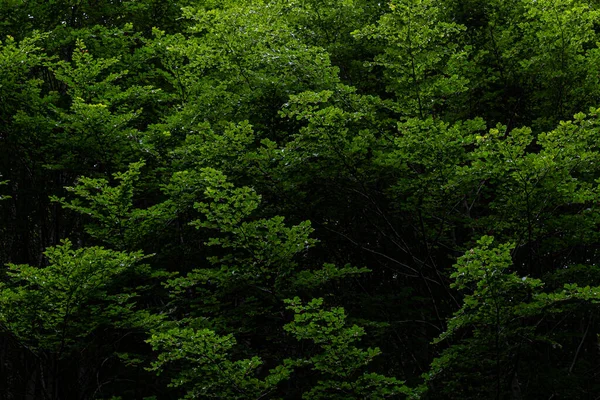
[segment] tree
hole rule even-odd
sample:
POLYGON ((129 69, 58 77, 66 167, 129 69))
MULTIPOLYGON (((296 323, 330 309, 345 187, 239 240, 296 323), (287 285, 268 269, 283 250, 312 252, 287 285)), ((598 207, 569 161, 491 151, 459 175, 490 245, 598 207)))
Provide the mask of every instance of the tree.
MULTIPOLYGON (((594 362, 590 352, 581 349, 594 347, 596 339, 588 334, 593 323, 599 292, 597 286, 580 286, 576 283, 569 283, 557 288, 545 287, 542 280, 510 272, 512 244, 493 246, 493 238, 485 236, 478 241, 478 245, 459 258, 452 276, 455 280, 454 287, 467 292, 461 308, 449 322, 447 331, 435 341, 450 341, 450 345, 433 363, 427 378, 433 396, 440 398, 470 399, 485 396, 491 398, 544 398, 548 396, 569 396, 587 398, 598 390, 598 386, 591 382, 589 368, 594 362), (556 331, 557 326, 570 326, 572 317, 574 321, 584 321, 583 332, 578 329, 577 340, 556 331), (541 373, 531 373, 532 368, 541 368, 541 373), (580 384, 589 378, 590 384, 580 384)), ((597 266, 591 265, 582 268, 596 274, 597 266)))
MULTIPOLYGON (((10 339, 18 343, 35 362, 33 369, 18 370, 20 390, 27 396, 45 399, 56 399, 68 397, 93 397, 102 392, 102 387, 115 377, 105 369, 114 364, 112 358, 120 340, 129 334, 157 323, 160 318, 137 306, 138 291, 144 290, 140 283, 152 275, 151 271, 140 262, 144 258, 140 252, 132 253, 117 252, 98 247, 75 249, 70 241, 64 241, 61 245, 48 249, 45 253, 49 264, 43 268, 27 265, 9 264, 6 278, 0 287, 0 327, 11 335, 10 339), (106 340, 109 334, 112 340, 106 340)), ((18 368, 16 361, 9 358, 8 362, 18 368)))
POLYGON ((0 245, 0 329, 0 399, 55 398, 162 398, 219 396, 237 398, 505 398, 595 398, 597 362, 598 213, 598 2, 581 0, 495 1, 403 0, 381 3, 360 0, 128 1, 57 1, 0 3, 0 245))

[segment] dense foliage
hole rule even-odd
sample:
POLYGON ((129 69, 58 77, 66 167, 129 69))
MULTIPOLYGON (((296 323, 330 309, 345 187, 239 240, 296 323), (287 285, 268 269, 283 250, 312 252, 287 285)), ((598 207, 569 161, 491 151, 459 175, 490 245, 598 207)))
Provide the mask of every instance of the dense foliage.
POLYGON ((0 2, 0 304, 0 399, 387 399, 597 399, 600 393, 600 3, 593 0, 392 0, 388 3, 365 0, 9 0, 0 2))

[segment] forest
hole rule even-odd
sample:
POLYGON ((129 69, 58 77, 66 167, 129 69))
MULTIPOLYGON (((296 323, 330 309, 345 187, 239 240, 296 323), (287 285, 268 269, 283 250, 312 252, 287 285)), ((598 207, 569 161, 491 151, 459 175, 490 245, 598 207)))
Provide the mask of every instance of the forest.
POLYGON ((0 11, 0 400, 341 399, 545 399, 600 399, 600 0, 1 0, 0 11))

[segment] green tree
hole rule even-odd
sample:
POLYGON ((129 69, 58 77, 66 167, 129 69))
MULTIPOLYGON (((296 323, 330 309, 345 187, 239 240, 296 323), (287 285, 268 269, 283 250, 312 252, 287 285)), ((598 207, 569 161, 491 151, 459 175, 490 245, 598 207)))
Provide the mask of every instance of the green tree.
MULTIPOLYGON (((449 321, 447 330, 435 342, 449 342, 449 347, 433 362, 431 371, 426 375, 432 398, 474 399, 483 396, 490 398, 545 398, 549 396, 559 396, 587 398, 599 388, 590 378, 590 367, 594 362, 590 353, 582 349, 592 349, 598 340, 588 333, 595 322, 599 297, 598 286, 580 286, 576 283, 564 283, 562 287, 552 288, 541 280, 511 272, 512 262, 511 252, 514 248, 513 244, 494 245, 492 237, 484 236, 478 241, 478 245, 459 258, 452 276, 455 280, 454 287, 466 292, 462 306, 449 321), (579 329, 570 329, 569 335, 557 332, 558 326, 569 327, 572 321, 583 322, 579 329), (532 372, 532 368, 541 368, 539 373, 532 372), (590 384, 581 384, 588 379, 590 384)), ((597 276, 597 266, 574 267, 592 274, 597 276)), ((585 283, 598 284, 597 278, 585 283)))
POLYGON ((106 382, 96 379, 112 361, 103 367, 97 364, 97 357, 106 357, 105 362, 114 357, 115 344, 131 332, 156 324, 160 318, 137 306, 138 292, 144 289, 141 283, 152 275, 148 267, 140 263, 144 258, 141 253, 123 253, 96 247, 74 249, 71 242, 65 241, 60 245, 49 249, 44 253, 49 263, 43 268, 27 265, 9 265, 7 277, 0 286, 0 326, 36 360, 36 367, 30 380, 22 389, 29 396, 45 399, 56 399, 68 397, 93 397, 102 392, 102 387, 106 382), (107 332, 113 340, 106 340, 107 332))
POLYGON ((597 345, 598 230, 598 2, 593 0, 546 0, 396 0, 385 4, 361 0, 123 1, 5 1, 0 4, 0 263, 9 265, 0 274, 0 398, 154 398, 222 396, 244 398, 347 398, 420 396, 434 398, 594 398, 597 345), (66 381, 82 382, 71 389, 66 381))
POLYGON ((231 335, 219 336, 209 329, 175 328, 153 334, 149 341, 159 354, 151 369, 161 374, 176 366, 178 371, 171 382, 171 387, 182 387, 186 390, 183 398, 219 398, 246 399, 277 398, 281 395, 296 395, 306 399, 366 399, 407 398, 417 394, 396 379, 366 371, 367 366, 379 352, 377 348, 359 349, 355 344, 365 333, 363 329, 355 325, 348 327, 343 309, 335 308, 328 310, 323 308, 323 299, 314 299, 304 306, 298 297, 286 302, 290 310, 294 311, 294 320, 282 327, 298 340, 313 342, 319 351, 307 358, 286 358, 281 364, 265 373, 258 374, 263 362, 259 357, 232 361, 230 354, 237 341, 231 335), (297 378, 306 374, 309 378, 306 383, 297 378), (282 384, 291 379, 285 390, 282 384))
POLYGON ((383 66, 387 88, 395 97, 397 110, 401 115, 424 118, 430 115, 444 115, 443 110, 447 108, 446 99, 457 95, 467 90, 468 80, 463 75, 463 69, 466 64, 467 50, 460 47, 460 42, 455 39, 465 27, 449 20, 445 14, 445 8, 434 1, 422 0, 409 0, 390 2, 390 11, 382 16, 377 24, 363 27, 355 32, 356 37, 383 43, 382 52, 374 58, 373 66, 383 66))

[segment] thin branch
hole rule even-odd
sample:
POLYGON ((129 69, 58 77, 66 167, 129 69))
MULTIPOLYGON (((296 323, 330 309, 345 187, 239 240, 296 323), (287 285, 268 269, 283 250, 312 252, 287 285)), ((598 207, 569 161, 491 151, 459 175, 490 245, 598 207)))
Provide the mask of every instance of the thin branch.
POLYGON ((588 322, 585 331, 574 356, 573 360, 569 369, 569 374, 571 374, 576 364, 579 355, 586 338, 592 321, 593 320, 593 316, 592 314, 588 320, 588 322))

